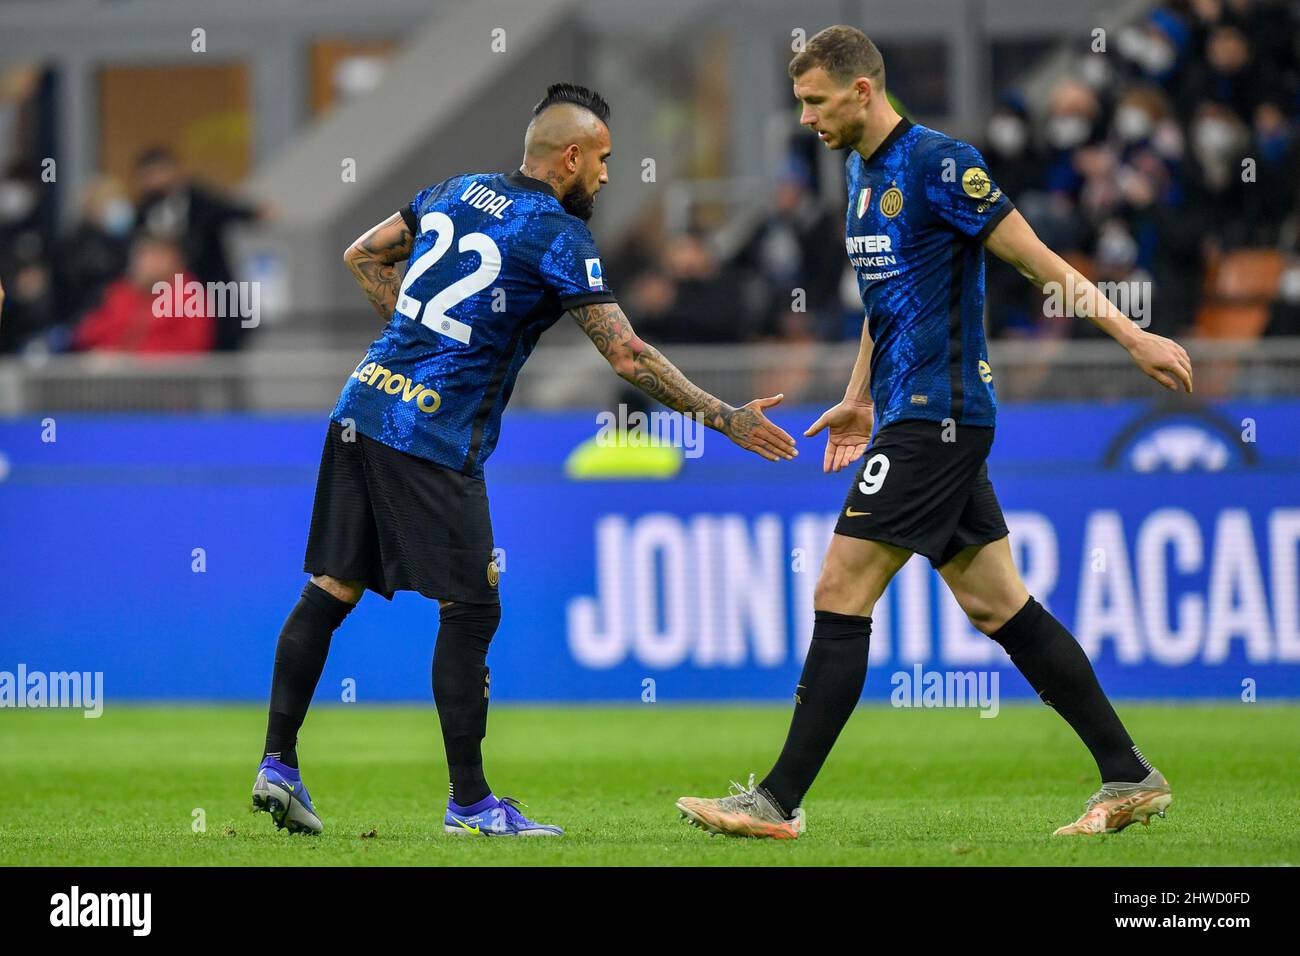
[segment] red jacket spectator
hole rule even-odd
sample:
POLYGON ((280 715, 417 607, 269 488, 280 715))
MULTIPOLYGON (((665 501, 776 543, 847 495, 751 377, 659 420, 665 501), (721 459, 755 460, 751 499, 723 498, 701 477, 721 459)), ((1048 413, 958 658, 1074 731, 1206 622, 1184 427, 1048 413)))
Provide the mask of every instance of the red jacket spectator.
POLYGON ((186 291, 202 289, 191 276, 183 272, 179 252, 173 242, 141 236, 133 246, 128 274, 106 287, 101 303, 78 324, 73 337, 74 347, 80 350, 108 350, 145 353, 203 352, 212 349, 215 335, 214 320, 207 312, 204 295, 187 296, 186 291), (165 283, 167 287, 155 293, 157 283, 165 283))

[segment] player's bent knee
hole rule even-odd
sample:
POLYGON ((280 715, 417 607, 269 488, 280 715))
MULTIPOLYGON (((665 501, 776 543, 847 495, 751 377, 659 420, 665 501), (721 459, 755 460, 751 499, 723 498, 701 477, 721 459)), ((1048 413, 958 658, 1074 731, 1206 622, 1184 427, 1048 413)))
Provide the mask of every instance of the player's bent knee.
POLYGON ((954 595, 973 626, 987 636, 991 636, 1003 627, 1024 605, 1024 601, 1009 595, 1003 598, 993 600, 970 594, 954 595))
POLYGON ((838 613, 865 616, 870 614, 882 588, 873 588, 868 575, 845 566, 828 560, 823 566, 814 591, 814 609, 838 613))
POLYGON ((851 588, 851 581, 846 575, 829 573, 824 568, 814 590, 814 608, 835 611, 839 613, 859 613, 855 605, 861 602, 861 595, 855 597, 851 588))
POLYGON ((486 643, 490 642, 498 627, 501 619, 501 607, 499 603, 485 604, 458 602, 449 602, 440 604, 440 623, 445 628, 470 634, 486 643))
POLYGON ((1010 617, 1001 615, 986 607, 982 607, 974 611, 967 611, 967 617, 971 624, 979 631, 988 637, 1000 629, 1010 617))
POLYGON ((365 591, 365 583, 360 581, 342 581, 327 575, 312 575, 310 582, 340 600, 352 604, 357 604, 365 591))
POLYGON ((835 535, 825 557, 814 593, 814 609, 868 617, 889 581, 910 555, 906 550, 874 541, 849 538, 835 535))

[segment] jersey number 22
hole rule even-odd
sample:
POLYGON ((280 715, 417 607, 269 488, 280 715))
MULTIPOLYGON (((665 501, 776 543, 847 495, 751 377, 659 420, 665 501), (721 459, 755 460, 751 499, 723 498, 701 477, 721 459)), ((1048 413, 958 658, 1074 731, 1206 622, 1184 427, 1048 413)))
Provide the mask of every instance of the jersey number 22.
POLYGON ((446 254, 453 241, 454 225, 450 217, 442 212, 427 212, 420 220, 420 233, 433 232, 435 237, 432 247, 410 264, 400 289, 396 308, 397 312, 463 344, 469 344, 473 327, 448 315, 448 310, 491 285, 499 275, 502 261, 499 248, 490 236, 480 232, 468 233, 460 238, 457 248, 460 253, 474 252, 480 256, 480 264, 475 271, 453 282, 424 303, 407 294, 411 285, 446 254))

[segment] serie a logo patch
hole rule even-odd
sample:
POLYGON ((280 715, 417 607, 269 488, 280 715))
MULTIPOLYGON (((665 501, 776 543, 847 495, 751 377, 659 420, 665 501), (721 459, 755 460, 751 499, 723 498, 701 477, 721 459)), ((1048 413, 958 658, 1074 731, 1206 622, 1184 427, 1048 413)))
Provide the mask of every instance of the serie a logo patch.
POLYGON ((590 288, 594 290, 602 290, 604 286, 603 279, 603 269, 599 258, 590 258, 585 260, 587 279, 590 288))

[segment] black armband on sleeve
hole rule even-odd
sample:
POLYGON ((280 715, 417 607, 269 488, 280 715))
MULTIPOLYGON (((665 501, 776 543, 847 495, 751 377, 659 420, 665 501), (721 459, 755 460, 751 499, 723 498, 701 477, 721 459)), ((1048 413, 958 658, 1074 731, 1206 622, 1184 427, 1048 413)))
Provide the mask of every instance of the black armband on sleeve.
POLYGON ((559 300, 562 311, 569 311, 583 306, 606 303, 616 303, 617 299, 612 291, 597 291, 586 293, 564 297, 559 300))
POLYGON ((400 209, 399 214, 414 238, 419 233, 418 224, 415 214, 408 204, 400 209))

